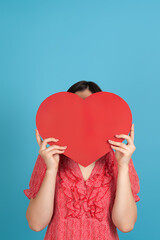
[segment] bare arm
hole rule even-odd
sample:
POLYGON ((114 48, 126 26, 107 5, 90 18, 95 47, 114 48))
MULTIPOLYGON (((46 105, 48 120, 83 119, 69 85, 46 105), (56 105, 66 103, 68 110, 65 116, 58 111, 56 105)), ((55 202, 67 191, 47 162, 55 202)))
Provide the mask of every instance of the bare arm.
POLYGON ((51 169, 47 169, 43 181, 39 190, 35 198, 31 198, 26 214, 26 217, 30 228, 35 231, 40 231, 46 227, 49 223, 53 214, 54 203, 55 185, 56 181, 57 169, 55 168, 51 169))
POLYGON ((137 219, 137 208, 136 203, 131 190, 131 185, 129 177, 128 165, 119 167, 117 182, 117 188, 116 193, 115 200, 112 211, 112 219, 115 225, 120 231, 124 232, 128 232, 132 230, 137 219))
MULTIPOLYGON (((40 231, 46 227, 49 223, 52 217, 54 208, 54 197, 55 193, 56 177, 58 169, 60 157, 60 154, 64 153, 65 150, 67 146, 59 146, 54 144, 54 145, 47 147, 49 148, 46 147, 48 142, 56 142, 59 140, 55 138, 47 138, 42 141, 39 134, 38 130, 36 128, 36 137, 39 147, 40 145, 39 153, 44 161, 46 165, 46 168, 45 175, 42 182, 38 192, 35 197, 30 199, 30 202, 26 212, 26 217, 30 228, 35 231, 40 231)), ((37 169, 38 172, 41 169, 37 169)))
POLYGON ((137 208, 136 203, 134 197, 132 193, 130 178, 129 171, 129 164, 131 160, 131 157, 136 148, 134 144, 134 124, 132 124, 129 136, 125 134, 121 134, 115 135, 116 137, 125 139, 127 140, 127 144, 110 140, 108 140, 111 145, 112 148, 116 150, 115 152, 115 156, 118 164, 118 168, 117 185, 115 199, 114 204, 112 210, 112 218, 113 222, 118 229, 123 232, 128 232, 132 230, 137 219, 137 208))

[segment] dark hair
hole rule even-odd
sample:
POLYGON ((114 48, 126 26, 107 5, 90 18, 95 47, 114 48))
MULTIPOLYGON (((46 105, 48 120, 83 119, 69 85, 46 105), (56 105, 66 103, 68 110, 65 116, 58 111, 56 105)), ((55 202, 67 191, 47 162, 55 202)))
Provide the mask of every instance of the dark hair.
POLYGON ((88 89, 93 93, 100 92, 102 91, 100 87, 95 83, 91 81, 87 81, 84 80, 80 81, 79 81, 71 86, 67 91, 68 92, 76 93, 74 92, 78 91, 82 91, 86 89, 88 89))

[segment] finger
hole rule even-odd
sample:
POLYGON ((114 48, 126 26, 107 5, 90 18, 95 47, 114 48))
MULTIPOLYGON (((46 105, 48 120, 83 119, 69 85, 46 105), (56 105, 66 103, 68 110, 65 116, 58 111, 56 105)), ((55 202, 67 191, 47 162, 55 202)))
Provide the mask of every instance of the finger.
POLYGON ((41 150, 42 150, 46 149, 46 145, 47 147, 48 142, 57 142, 56 138, 45 138, 42 142, 41 146, 41 150))
POLYGON ((54 149, 48 153, 52 154, 51 155, 55 154, 59 154, 64 153, 65 150, 62 150, 54 149))
POLYGON ((64 146, 52 145, 53 146, 49 146, 45 151, 49 152, 53 150, 53 149, 64 150, 68 147, 66 146, 64 146))
POLYGON ((120 147, 116 147, 111 145, 111 149, 112 148, 119 151, 123 153, 126 153, 126 150, 120 147))
POLYGON ((123 148, 124 149, 128 149, 128 146, 125 144, 121 142, 116 142, 112 140, 109 140, 107 141, 113 145, 115 145, 123 148))
POLYGON ((119 135, 114 135, 119 138, 123 138, 127 140, 128 142, 128 144, 133 144, 131 137, 127 135, 123 134, 117 134, 119 135))
POLYGON ((40 137, 39 133, 37 129, 35 129, 36 137, 37 142, 40 147, 42 142, 42 141, 40 137))

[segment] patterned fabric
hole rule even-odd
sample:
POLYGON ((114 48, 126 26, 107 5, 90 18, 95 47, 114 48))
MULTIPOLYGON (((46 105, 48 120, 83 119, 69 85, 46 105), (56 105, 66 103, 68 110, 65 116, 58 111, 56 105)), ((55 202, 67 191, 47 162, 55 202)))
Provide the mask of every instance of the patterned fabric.
MULTIPOLYGON (((56 183, 54 203, 54 210, 52 218, 48 226, 44 240, 119 240, 117 229, 112 221, 111 214, 116 192, 116 187, 118 172, 117 162, 114 151, 112 150, 96 161, 93 169, 88 179, 84 181, 82 173, 78 164, 71 159, 62 154, 60 156, 59 166, 56 177, 56 183)), ((28 198, 35 198, 43 181, 46 170, 46 165, 42 157, 38 155, 31 177, 29 184, 29 189, 22 190, 28 198)), ((139 179, 132 160, 130 158, 129 167, 129 174, 133 196, 136 202, 140 200, 139 196, 136 194, 140 191, 139 179)))

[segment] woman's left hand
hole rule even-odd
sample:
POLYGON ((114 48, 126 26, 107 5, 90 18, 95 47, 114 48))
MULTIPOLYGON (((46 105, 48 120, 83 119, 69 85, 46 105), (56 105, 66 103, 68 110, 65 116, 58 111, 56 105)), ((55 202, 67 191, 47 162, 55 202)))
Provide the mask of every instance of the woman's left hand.
POLYGON ((132 124, 129 136, 124 134, 114 135, 119 138, 123 138, 127 140, 127 144, 121 143, 123 142, 118 142, 110 140, 107 141, 112 144, 114 145, 111 145, 112 149, 115 149, 115 156, 117 160, 119 166, 128 165, 132 155, 136 148, 134 144, 134 124, 132 124))

